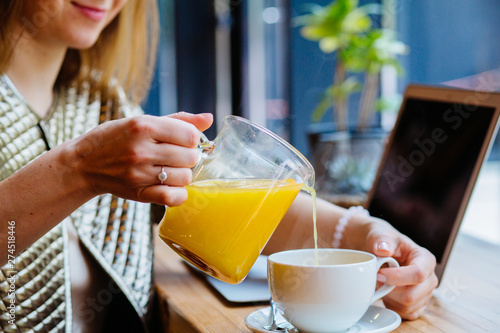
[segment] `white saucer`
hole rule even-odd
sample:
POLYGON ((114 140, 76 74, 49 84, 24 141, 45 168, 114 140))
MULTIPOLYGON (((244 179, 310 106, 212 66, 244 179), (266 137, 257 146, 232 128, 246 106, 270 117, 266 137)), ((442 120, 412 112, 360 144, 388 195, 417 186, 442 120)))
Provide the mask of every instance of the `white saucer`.
MULTIPOLYGON (((390 332, 396 329, 401 323, 401 317, 393 311, 388 309, 376 306, 370 306, 365 314, 354 326, 349 329, 347 333, 381 333, 390 332)), ((248 328, 254 332, 261 333, 270 332, 263 328, 271 324, 271 311, 270 306, 256 311, 248 315, 245 320, 245 323, 248 328)), ((300 332, 284 319, 282 315, 278 311, 277 318, 277 325, 289 327, 288 332, 293 333, 298 333, 300 332)))

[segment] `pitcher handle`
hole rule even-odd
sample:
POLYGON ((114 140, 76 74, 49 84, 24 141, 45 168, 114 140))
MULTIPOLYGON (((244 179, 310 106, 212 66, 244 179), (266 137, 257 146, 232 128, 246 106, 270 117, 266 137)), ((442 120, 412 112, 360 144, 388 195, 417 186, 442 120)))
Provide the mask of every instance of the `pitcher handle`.
POLYGON ((213 141, 211 141, 207 138, 205 134, 200 131, 199 133, 200 135, 200 141, 198 145, 198 149, 200 149, 201 153, 204 154, 209 155, 212 151, 213 150, 215 145, 213 141))
POLYGON ((209 156, 211 154, 215 147, 215 143, 207 138, 205 134, 200 131, 199 130, 200 137, 200 141, 197 147, 197 148, 199 152, 198 159, 196 165, 191 169, 193 173, 193 178, 198 172, 199 166, 202 165, 203 160, 209 156))

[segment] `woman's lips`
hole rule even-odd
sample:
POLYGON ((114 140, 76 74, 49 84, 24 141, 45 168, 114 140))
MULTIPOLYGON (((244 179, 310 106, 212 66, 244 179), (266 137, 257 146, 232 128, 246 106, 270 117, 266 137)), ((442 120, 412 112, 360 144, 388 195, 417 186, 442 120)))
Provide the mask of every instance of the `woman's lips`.
POLYGON ((94 7, 90 7, 82 5, 76 2, 71 2, 74 7, 81 13, 88 18, 94 21, 100 21, 104 18, 106 14, 106 10, 94 7))

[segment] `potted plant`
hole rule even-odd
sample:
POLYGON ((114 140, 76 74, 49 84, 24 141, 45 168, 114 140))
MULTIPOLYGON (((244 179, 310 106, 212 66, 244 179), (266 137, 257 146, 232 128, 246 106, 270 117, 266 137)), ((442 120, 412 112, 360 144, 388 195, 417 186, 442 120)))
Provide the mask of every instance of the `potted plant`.
POLYGON ((317 42, 323 53, 335 53, 335 65, 332 84, 327 87, 312 114, 313 123, 320 121, 328 110, 332 109, 335 128, 330 128, 326 135, 323 128, 319 131, 312 131, 310 138, 313 154, 313 163, 318 177, 317 190, 324 195, 333 193, 347 195, 364 196, 370 187, 376 167, 377 158, 366 154, 374 152, 373 142, 364 147, 360 147, 359 143, 363 137, 377 137, 380 145, 381 130, 374 134, 369 125, 374 112, 388 107, 391 101, 379 99, 380 73, 383 67, 392 66, 398 74, 404 73, 397 56, 407 53, 406 45, 397 40, 394 31, 373 27, 372 15, 381 15, 381 4, 368 4, 360 7, 357 0, 336 0, 325 6, 311 5, 310 12, 295 19, 301 27, 301 33, 304 38, 317 42), (353 110, 349 102, 349 97, 355 93, 361 93, 357 110, 353 110), (349 121, 349 113, 357 112, 357 120, 353 125, 349 121))

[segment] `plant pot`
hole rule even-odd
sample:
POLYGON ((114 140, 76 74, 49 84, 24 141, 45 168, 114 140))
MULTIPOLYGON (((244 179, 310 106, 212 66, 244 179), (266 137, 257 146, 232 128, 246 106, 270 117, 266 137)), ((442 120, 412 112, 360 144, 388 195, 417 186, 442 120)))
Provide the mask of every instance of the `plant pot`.
POLYGON ((316 173, 316 189, 318 196, 340 206, 345 207, 356 205, 361 205, 365 202, 367 194, 372 185, 384 147, 387 132, 380 128, 368 128, 362 132, 353 130, 340 132, 329 130, 326 125, 315 124, 309 128, 308 135, 312 156, 311 160, 316 173))

